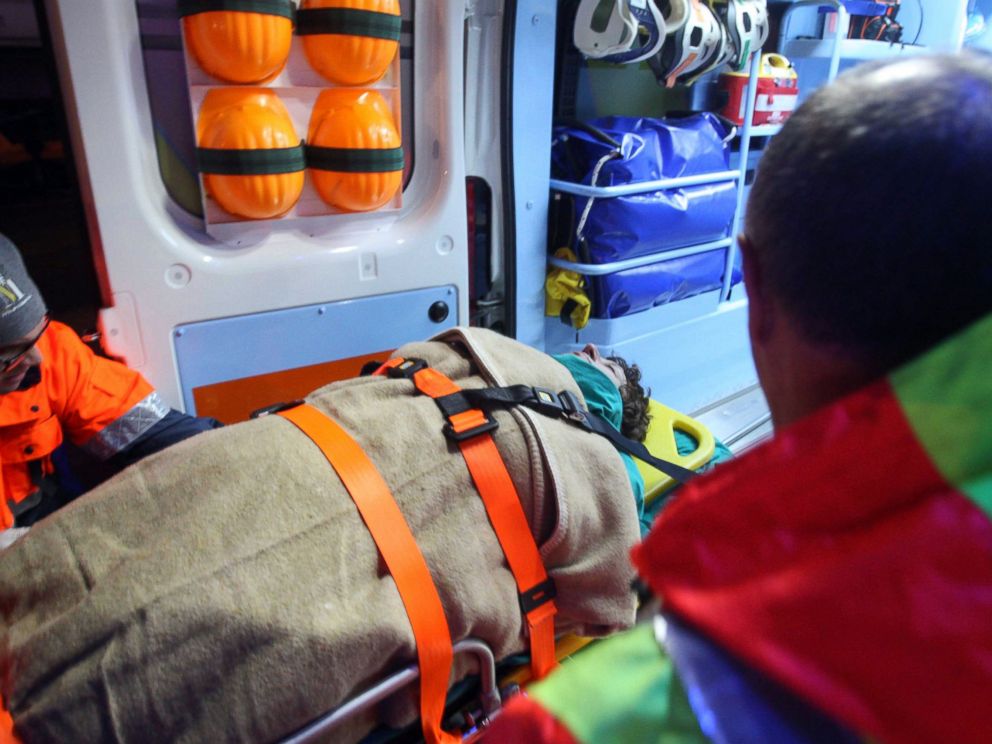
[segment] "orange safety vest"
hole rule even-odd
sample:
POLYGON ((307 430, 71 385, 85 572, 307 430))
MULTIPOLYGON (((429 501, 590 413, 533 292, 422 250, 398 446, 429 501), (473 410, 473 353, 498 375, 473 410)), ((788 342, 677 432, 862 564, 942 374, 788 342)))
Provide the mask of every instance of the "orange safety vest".
POLYGON ((95 355, 69 327, 53 321, 36 345, 43 358, 40 366, 41 382, 30 388, 0 395, 0 528, 6 529, 14 524, 10 503, 18 504, 38 489, 29 472, 28 462, 40 460, 41 472, 45 476, 53 471, 51 454, 63 441, 65 434, 75 444, 105 460, 129 444, 168 412, 150 384, 137 372, 120 363, 95 355))

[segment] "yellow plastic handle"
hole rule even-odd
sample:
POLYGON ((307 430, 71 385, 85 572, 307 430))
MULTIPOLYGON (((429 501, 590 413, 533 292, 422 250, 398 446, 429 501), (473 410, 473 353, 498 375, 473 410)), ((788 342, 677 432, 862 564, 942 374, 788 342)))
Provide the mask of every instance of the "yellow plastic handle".
MULTIPOLYGON (((655 456, 692 470, 698 469, 712 458, 715 450, 715 440, 711 432, 699 422, 652 399, 649 403, 648 411, 651 418, 647 436, 644 443, 648 450, 655 456), (678 453, 675 434, 678 430, 696 440, 697 446, 693 452, 683 455, 678 453)), ((645 502, 649 503, 676 484, 674 479, 635 457, 635 463, 645 482, 645 502)))
POLYGON ((789 78, 796 77, 796 73, 792 64, 785 56, 775 53, 764 53, 761 58, 761 76, 766 77, 772 76, 789 78))

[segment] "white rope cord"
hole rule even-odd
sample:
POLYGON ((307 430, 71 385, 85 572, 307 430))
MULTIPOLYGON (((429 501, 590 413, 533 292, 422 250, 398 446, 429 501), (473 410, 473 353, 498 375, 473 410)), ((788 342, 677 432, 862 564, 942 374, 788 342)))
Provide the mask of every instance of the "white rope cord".
MULTIPOLYGON (((599 160, 594 168, 592 173, 590 186, 595 187, 602 167, 609 161, 619 156, 619 152, 614 150, 608 153, 599 160)), ((596 197, 589 197, 581 215, 576 230, 576 238, 577 244, 581 241, 583 230, 594 201, 596 197)))

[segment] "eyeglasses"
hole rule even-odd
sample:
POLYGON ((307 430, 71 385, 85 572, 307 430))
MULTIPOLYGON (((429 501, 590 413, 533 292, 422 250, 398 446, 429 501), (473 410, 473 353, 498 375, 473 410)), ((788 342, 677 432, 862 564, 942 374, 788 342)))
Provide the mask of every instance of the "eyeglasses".
POLYGON ((50 323, 50 319, 47 315, 44 320, 44 324, 40 332, 31 340, 15 347, 14 354, 0 358, 0 374, 5 373, 17 367, 24 358, 36 345, 47 329, 50 323))

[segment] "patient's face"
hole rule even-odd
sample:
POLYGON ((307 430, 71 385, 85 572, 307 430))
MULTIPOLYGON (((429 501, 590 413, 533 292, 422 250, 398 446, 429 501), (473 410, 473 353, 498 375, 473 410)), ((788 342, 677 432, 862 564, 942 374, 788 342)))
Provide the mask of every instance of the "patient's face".
POLYGON ((609 359, 601 354, 599 349, 593 344, 587 344, 581 351, 572 353, 589 362, 606 374, 614 383, 619 388, 627 384, 627 380, 623 367, 619 364, 609 359))

